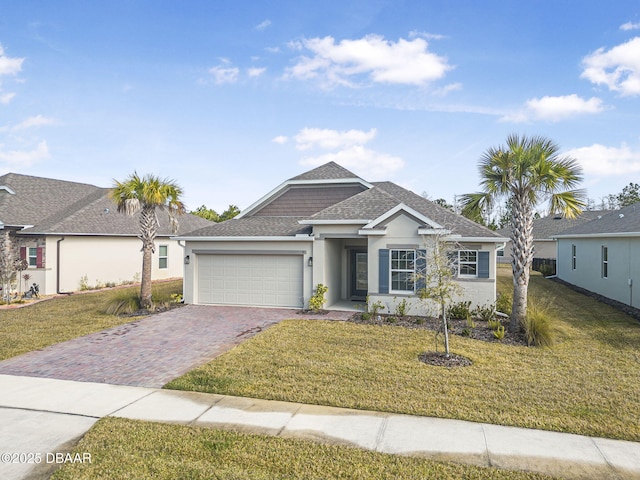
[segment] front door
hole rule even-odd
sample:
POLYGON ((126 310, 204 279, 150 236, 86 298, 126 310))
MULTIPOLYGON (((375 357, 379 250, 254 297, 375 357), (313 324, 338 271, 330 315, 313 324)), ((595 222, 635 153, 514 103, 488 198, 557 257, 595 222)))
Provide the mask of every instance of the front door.
POLYGON ((350 252, 350 295, 352 300, 362 301, 366 299, 368 288, 368 254, 366 249, 352 249, 350 252))

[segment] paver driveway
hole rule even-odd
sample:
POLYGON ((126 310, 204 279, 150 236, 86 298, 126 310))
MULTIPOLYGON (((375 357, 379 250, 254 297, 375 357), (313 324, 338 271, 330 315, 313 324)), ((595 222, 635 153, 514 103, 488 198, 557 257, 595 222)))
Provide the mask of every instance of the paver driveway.
MULTIPOLYGON (((303 318, 294 310, 287 309, 190 305, 154 315, 123 325, 75 339, 12 358, 0 362, 0 374, 31 376, 135 386, 159 387, 197 366, 207 362, 236 345, 266 328, 286 318, 303 318)), ((352 314, 348 312, 332 312, 320 318, 345 319, 352 314)))

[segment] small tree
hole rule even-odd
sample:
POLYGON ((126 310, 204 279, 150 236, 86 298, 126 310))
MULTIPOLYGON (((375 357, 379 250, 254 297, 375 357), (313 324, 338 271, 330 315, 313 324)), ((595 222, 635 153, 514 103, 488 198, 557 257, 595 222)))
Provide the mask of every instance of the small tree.
POLYGON ((445 241, 444 234, 437 234, 422 238, 426 247, 425 251, 428 259, 427 266, 424 272, 418 273, 424 277, 424 287, 418 291, 421 299, 425 303, 434 301, 438 304, 440 311, 441 325, 444 336, 445 350, 445 356, 449 357, 450 352, 449 345, 448 328, 446 314, 447 306, 455 295, 460 293, 460 285, 455 281, 456 276, 457 258, 453 254, 456 250, 455 244, 445 241))

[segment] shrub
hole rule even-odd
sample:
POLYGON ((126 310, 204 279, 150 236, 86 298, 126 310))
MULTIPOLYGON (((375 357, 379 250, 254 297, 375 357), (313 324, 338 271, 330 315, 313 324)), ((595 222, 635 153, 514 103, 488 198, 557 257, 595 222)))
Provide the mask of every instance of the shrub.
POLYGON ((366 313, 368 313, 374 317, 378 316, 379 312, 385 308, 381 301, 373 302, 372 303, 369 296, 367 296, 366 299, 366 313))
POLYGON ((549 264, 541 264, 539 268, 540 273, 545 277, 553 275, 554 271, 553 265, 549 264))
POLYGON ((119 292, 110 299, 105 309, 105 313, 111 315, 122 315, 134 313, 141 308, 139 294, 134 290, 130 290, 126 289, 119 292))
POLYGON ((392 316, 388 316, 385 320, 387 322, 393 324, 397 323, 397 321, 396 317, 392 316))
POLYGON ((322 284, 317 284, 315 293, 312 296, 309 301, 309 309, 313 312, 317 313, 321 311, 323 306, 325 302, 324 294, 328 291, 328 287, 322 284))
POLYGON ((472 329, 476 326, 471 315, 472 314, 468 314, 466 320, 466 322, 468 329, 472 329))
POLYGON ((469 314, 470 316, 470 309, 471 301, 465 302, 460 302, 450 305, 447 310, 447 317, 454 319, 466 319, 469 314))
POLYGON ((501 324, 498 328, 493 331, 493 335, 494 335, 496 339, 501 340, 504 338, 505 334, 505 327, 502 325, 501 324))
POLYGON ((496 299, 496 303, 495 310, 502 313, 506 314, 510 314, 512 309, 512 296, 504 293, 500 293, 496 299))
POLYGON ((421 317, 419 317, 415 319, 415 323, 418 325, 423 325, 425 323, 425 319, 421 317))
POLYGON ((402 299, 400 302, 395 305, 395 315, 402 318, 403 317, 407 314, 408 308, 408 304, 407 299, 402 299))
POLYGON ((492 319, 488 321, 488 326, 490 329, 495 331, 495 330, 499 329, 502 325, 500 321, 501 320, 494 319, 492 319))
POLYGON ((553 345, 553 335, 550 318, 548 311, 548 300, 538 301, 533 301, 529 300, 526 319, 522 325, 528 346, 539 346, 545 347, 553 345))
POLYGON ((474 311, 475 316, 481 320, 485 321, 489 321, 495 319, 496 308, 492 305, 487 305, 483 306, 478 306, 474 311))
POLYGON ((88 277, 89 276, 85 275, 81 277, 79 283, 79 288, 81 291, 85 291, 90 289, 91 288, 88 283, 88 277))

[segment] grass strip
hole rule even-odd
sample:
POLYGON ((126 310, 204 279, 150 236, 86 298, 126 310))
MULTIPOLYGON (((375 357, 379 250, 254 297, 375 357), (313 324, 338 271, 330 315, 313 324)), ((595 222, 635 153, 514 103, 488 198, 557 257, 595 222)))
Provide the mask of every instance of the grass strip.
POLYGON ((551 478, 538 474, 431 461, 425 459, 383 454, 349 447, 320 444, 304 441, 238 433, 230 431, 175 425, 170 425, 114 418, 105 418, 96 423, 80 442, 74 452, 91 454, 92 463, 66 464, 52 476, 53 480, 75 480, 105 478, 112 480, 127 479, 222 479, 226 480, 241 479, 399 479, 491 479, 518 480, 551 478))

